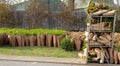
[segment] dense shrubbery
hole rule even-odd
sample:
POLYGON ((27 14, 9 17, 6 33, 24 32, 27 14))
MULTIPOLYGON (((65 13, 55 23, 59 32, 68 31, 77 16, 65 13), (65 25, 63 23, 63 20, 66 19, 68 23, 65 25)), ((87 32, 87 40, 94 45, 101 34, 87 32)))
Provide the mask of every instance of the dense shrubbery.
POLYGON ((68 51, 73 51, 74 49, 74 44, 69 40, 71 39, 65 38, 60 42, 60 47, 65 50, 68 51))
POLYGON ((59 35, 65 34, 67 32, 64 30, 55 30, 51 29, 53 30, 47 29, 31 29, 29 30, 25 29, 11 28, 0 28, 0 34, 4 34, 5 32, 5 34, 14 35, 33 35, 42 34, 46 34, 59 35))

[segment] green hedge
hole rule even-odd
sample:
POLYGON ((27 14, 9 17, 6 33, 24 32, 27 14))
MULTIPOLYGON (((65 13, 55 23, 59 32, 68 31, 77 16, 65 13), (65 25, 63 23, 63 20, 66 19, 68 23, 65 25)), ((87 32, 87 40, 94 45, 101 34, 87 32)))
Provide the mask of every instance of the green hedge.
POLYGON ((51 29, 52 30, 48 29, 27 29, 13 28, 0 28, 0 34, 4 34, 5 32, 5 34, 14 35, 32 35, 43 34, 47 34, 58 35, 62 35, 66 33, 66 31, 65 30, 61 30, 51 29))

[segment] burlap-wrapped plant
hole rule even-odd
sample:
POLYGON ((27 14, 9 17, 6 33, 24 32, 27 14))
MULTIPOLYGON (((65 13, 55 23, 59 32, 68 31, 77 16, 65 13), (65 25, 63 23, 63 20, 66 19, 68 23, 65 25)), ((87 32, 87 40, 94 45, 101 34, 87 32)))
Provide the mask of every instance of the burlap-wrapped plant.
POLYGON ((13 47, 17 46, 17 40, 15 36, 10 36, 9 34, 8 38, 9 38, 10 45, 13 47))
POLYGON ((45 42, 46 36, 44 35, 40 35, 40 38, 41 46, 45 46, 45 42))
POLYGON ((60 41, 59 36, 56 37, 56 42, 58 48, 60 45, 60 41))
POLYGON ((37 46, 41 46, 41 40, 40 42, 41 39, 39 33, 37 36, 37 46))
POLYGON ((22 45, 24 48, 25 44, 25 36, 23 35, 21 35, 22 45))
POLYGON ((30 46, 29 36, 24 36, 25 41, 25 45, 28 46, 30 46))
POLYGON ((6 45, 10 44, 9 43, 8 35, 4 34, 0 34, 0 46, 6 45))
POLYGON ((52 38, 53 36, 48 34, 47 36, 46 34, 46 46, 51 47, 52 45, 52 38))
POLYGON ((57 47, 57 38, 54 34, 53 36, 53 46, 56 47, 57 47))
POLYGON ((82 47, 82 40, 80 39, 74 39, 75 47, 77 51, 80 51, 82 47))
POLYGON ((35 46, 36 44, 36 40, 37 42, 36 37, 37 36, 29 36, 30 42, 30 46, 35 46))
POLYGON ((18 45, 18 47, 22 47, 22 37, 19 35, 16 36, 16 37, 18 45))

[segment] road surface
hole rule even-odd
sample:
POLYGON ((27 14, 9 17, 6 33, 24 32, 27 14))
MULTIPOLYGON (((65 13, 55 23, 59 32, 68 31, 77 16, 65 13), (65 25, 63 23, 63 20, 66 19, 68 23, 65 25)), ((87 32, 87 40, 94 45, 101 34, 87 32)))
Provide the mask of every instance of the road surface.
MULTIPOLYGON (((28 62, 14 61, 10 61, 0 60, 0 66, 101 66, 101 65, 91 64, 86 65, 82 65, 68 64, 64 64, 50 63, 46 63, 32 62, 28 62)), ((102 65, 103 66, 120 66, 118 65, 102 65)))

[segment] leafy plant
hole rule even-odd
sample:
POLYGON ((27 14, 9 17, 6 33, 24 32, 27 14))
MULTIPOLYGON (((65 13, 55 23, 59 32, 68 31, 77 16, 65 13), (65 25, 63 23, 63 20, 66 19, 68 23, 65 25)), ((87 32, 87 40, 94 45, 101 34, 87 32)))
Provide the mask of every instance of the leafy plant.
POLYGON ((74 50, 74 46, 72 42, 69 40, 71 39, 65 38, 60 42, 60 47, 65 50, 68 51, 73 51, 74 50))
POLYGON ((102 4, 104 3, 94 4, 96 3, 91 1, 89 6, 87 10, 88 13, 92 13, 97 11, 101 9, 104 9, 109 10, 111 8, 107 5, 102 4))

